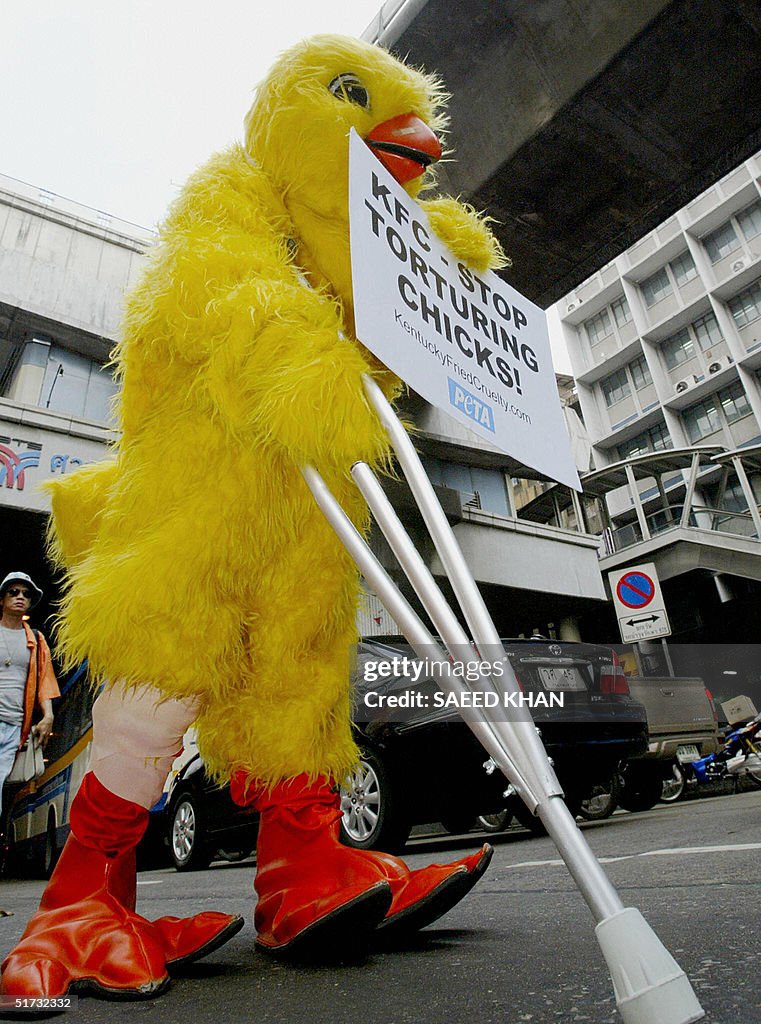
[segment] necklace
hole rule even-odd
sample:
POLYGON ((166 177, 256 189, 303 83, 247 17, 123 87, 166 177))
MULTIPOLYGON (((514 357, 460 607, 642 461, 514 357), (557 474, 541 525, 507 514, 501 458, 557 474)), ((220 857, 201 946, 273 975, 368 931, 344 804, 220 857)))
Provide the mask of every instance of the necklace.
POLYGON ((6 667, 10 667, 12 663, 12 655, 5 631, 7 627, 1 627, 0 632, 2 635, 3 643, 6 649, 7 657, 4 663, 6 667))

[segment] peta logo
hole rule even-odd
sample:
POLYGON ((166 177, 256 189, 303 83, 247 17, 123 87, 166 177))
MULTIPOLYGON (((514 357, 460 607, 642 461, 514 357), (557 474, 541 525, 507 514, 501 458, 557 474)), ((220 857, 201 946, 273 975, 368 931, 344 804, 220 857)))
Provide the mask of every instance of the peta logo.
POLYGON ((495 431, 493 412, 491 407, 451 379, 447 378, 448 382, 450 403, 472 420, 491 431, 495 431))

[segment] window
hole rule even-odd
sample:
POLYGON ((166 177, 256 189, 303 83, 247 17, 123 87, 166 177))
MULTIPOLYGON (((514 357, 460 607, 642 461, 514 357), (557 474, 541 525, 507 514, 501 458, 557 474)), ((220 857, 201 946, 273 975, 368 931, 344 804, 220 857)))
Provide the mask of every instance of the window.
POLYGON ((647 430, 633 437, 617 447, 618 459, 623 460, 652 451, 665 450, 674 447, 664 422, 655 424, 647 430))
POLYGON ((729 308, 738 327, 743 328, 761 316, 761 279, 759 279, 729 301, 729 308))
POLYGON ((612 374, 601 381, 601 388, 607 406, 609 407, 617 403, 630 394, 630 386, 625 369, 621 369, 612 374))
POLYGON ((632 319, 631 311, 625 296, 624 295, 612 302, 610 307, 615 319, 616 325, 621 328, 632 319))
POLYGON ((715 433, 722 429, 722 422, 713 396, 712 396, 685 409, 682 415, 684 423, 690 442, 694 443, 705 437, 715 433))
POLYGON ((619 461, 625 460, 634 456, 644 454, 651 450, 648 445, 647 435, 643 433, 618 446, 617 450, 619 461))
POLYGON ((632 320, 632 315, 625 296, 621 295, 608 306, 583 323, 586 331, 590 347, 594 348, 608 338, 614 336, 616 327, 620 329, 632 320))
POLYGON ((672 287, 665 268, 662 268, 641 283, 641 289, 647 306, 651 307, 664 298, 672 293, 672 287))
POLYGON ((118 387, 109 371, 95 361, 52 344, 49 351, 47 365, 40 400, 42 406, 58 412, 102 423, 109 422, 111 401, 118 387))
POLYGON ((673 443, 664 423, 657 423, 647 431, 653 451, 665 450, 673 447, 673 443))
POLYGON ((613 334, 613 326, 607 309, 603 309, 600 313, 586 321, 584 325, 586 330, 590 346, 594 347, 613 334))
POLYGON ((731 424, 753 413, 741 382, 737 380, 730 385, 720 390, 716 393, 684 410, 683 418, 689 439, 693 443, 722 429, 724 422, 731 424))
POLYGON ((740 247, 740 242, 732 225, 729 221, 703 237, 702 241, 712 263, 716 263, 740 247))
POLYGON ((711 312, 696 320, 692 325, 696 337, 700 347, 704 351, 709 349, 723 340, 719 327, 714 314, 711 312))
POLYGON ((761 232, 761 201, 757 201, 737 215, 737 222, 741 229, 746 240, 750 240, 761 232))
POLYGON ((738 380, 718 392, 718 398, 728 423, 732 423, 753 413, 741 382, 738 380))
MULTIPOLYGON (((33 337, 24 337, 21 342, 17 339, 13 340, 9 337, 0 337, 0 351, 2 358, 2 364, 0 378, 0 394, 13 394, 19 376, 26 367, 35 367, 34 378, 38 378, 39 370, 46 368, 51 342, 46 336, 33 337)), ((30 382, 29 390, 23 387, 22 394, 30 401, 35 401, 34 384, 30 382)))
POLYGON ((669 369, 673 369, 687 361, 694 355, 694 350, 692 338, 687 327, 664 341, 661 346, 665 362, 669 369))
POLYGON ((724 340, 713 312, 709 312, 664 341, 661 346, 665 363, 669 369, 674 369, 695 356, 695 338, 702 352, 709 350, 715 345, 724 340))
POLYGON ((670 263, 670 266, 677 286, 681 287, 689 281, 697 276, 697 269, 689 251, 686 250, 670 263))
MULTIPOLYGON (((459 492, 467 503, 480 502, 476 507, 502 515, 509 515, 505 474, 495 469, 482 469, 478 467, 456 463, 430 456, 425 458, 425 467, 426 473, 433 484, 443 486, 459 492)), ((532 485, 533 481, 518 480, 518 484, 524 492, 524 484, 532 485)), ((530 493, 528 500, 534 497, 536 493, 530 493)))
POLYGON ((638 390, 653 382, 651 376, 647 363, 643 354, 629 364, 630 375, 635 388, 638 390))

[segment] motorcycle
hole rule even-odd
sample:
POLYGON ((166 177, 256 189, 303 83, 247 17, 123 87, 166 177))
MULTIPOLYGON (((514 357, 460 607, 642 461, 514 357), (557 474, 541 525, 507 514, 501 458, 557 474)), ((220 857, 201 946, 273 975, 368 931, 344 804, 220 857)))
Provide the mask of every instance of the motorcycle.
POLYGON ((751 721, 731 731, 726 737, 721 751, 682 765, 682 771, 687 779, 691 777, 700 784, 732 777, 746 776, 754 785, 761 787, 761 713, 751 721))

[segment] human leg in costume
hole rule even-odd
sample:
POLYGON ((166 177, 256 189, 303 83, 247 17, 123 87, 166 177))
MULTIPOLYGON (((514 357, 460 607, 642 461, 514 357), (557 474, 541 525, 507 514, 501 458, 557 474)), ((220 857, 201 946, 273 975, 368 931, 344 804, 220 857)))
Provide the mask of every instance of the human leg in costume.
MULTIPOLYGON (((236 802, 260 811, 256 884, 258 903, 255 916, 259 947, 296 954, 306 950, 346 952, 380 928, 388 935, 425 926, 452 907, 473 886, 488 865, 490 852, 485 849, 462 861, 410 872, 403 862, 389 855, 351 849, 339 843, 340 808, 337 790, 332 781, 359 759, 350 724, 350 653, 355 641, 355 580, 345 552, 308 492, 298 514, 303 533, 279 553, 278 585, 250 597, 257 624, 247 637, 248 658, 242 659, 230 684, 235 695, 226 699, 236 712, 225 714, 225 703, 209 692, 196 724, 201 752, 219 774, 232 764, 231 793, 236 802), (315 599, 293 603, 293 594, 309 594, 315 599), (319 581, 319 596, 314 595, 315 581, 319 581)), ((359 522, 365 510, 348 484, 338 479, 335 483, 359 522)))
POLYGON ((252 782, 242 770, 233 776, 230 789, 234 800, 242 806, 254 805, 260 813, 255 886, 258 897, 255 919, 259 947, 274 953, 340 952, 354 947, 374 923, 386 939, 424 927, 448 911, 473 887, 487 867, 493 850, 487 844, 479 852, 448 865, 432 865, 411 872, 402 860, 385 853, 355 850, 338 842, 341 813, 337 788, 325 777, 312 781, 304 774, 269 788, 252 782), (368 913, 357 913, 357 903, 370 900, 370 894, 378 895, 368 913), (379 894, 390 889, 390 897, 383 905, 379 894), (380 909, 375 923, 371 918, 380 909))
POLYGON ((71 833, 37 911, 19 943, 3 964, 1 992, 15 995, 52 997, 79 990, 123 998, 146 998, 159 994, 169 981, 169 969, 211 952, 241 928, 243 919, 209 911, 187 919, 166 917, 152 923, 135 913, 136 880, 135 849, 148 824, 148 809, 158 798, 184 732, 197 713, 196 701, 158 701, 159 693, 146 686, 138 691, 107 690, 98 698, 93 709, 94 739, 90 768, 71 806, 71 833))
MULTIPOLYGON (((310 946, 319 953, 332 944, 332 953, 350 950, 380 927, 388 934, 423 927, 448 910, 474 885, 489 862, 488 849, 462 861, 410 872, 402 861, 385 854, 353 850, 339 843, 340 802, 333 780, 359 759, 350 724, 350 655, 355 639, 355 576, 346 564, 348 557, 308 492, 299 516, 303 534, 279 553, 278 585, 250 595, 257 621, 247 638, 248 658, 242 659, 232 681, 234 714, 225 713, 225 704, 209 692, 196 724, 201 751, 217 772, 236 764, 230 783, 234 801, 260 811, 256 887, 259 898, 255 916, 259 947, 297 954, 310 946), (293 603, 293 594, 313 594, 314 600, 293 603), (315 580, 321 592, 314 596, 315 580)), ((365 510, 344 481, 335 482, 359 521, 365 510)))

